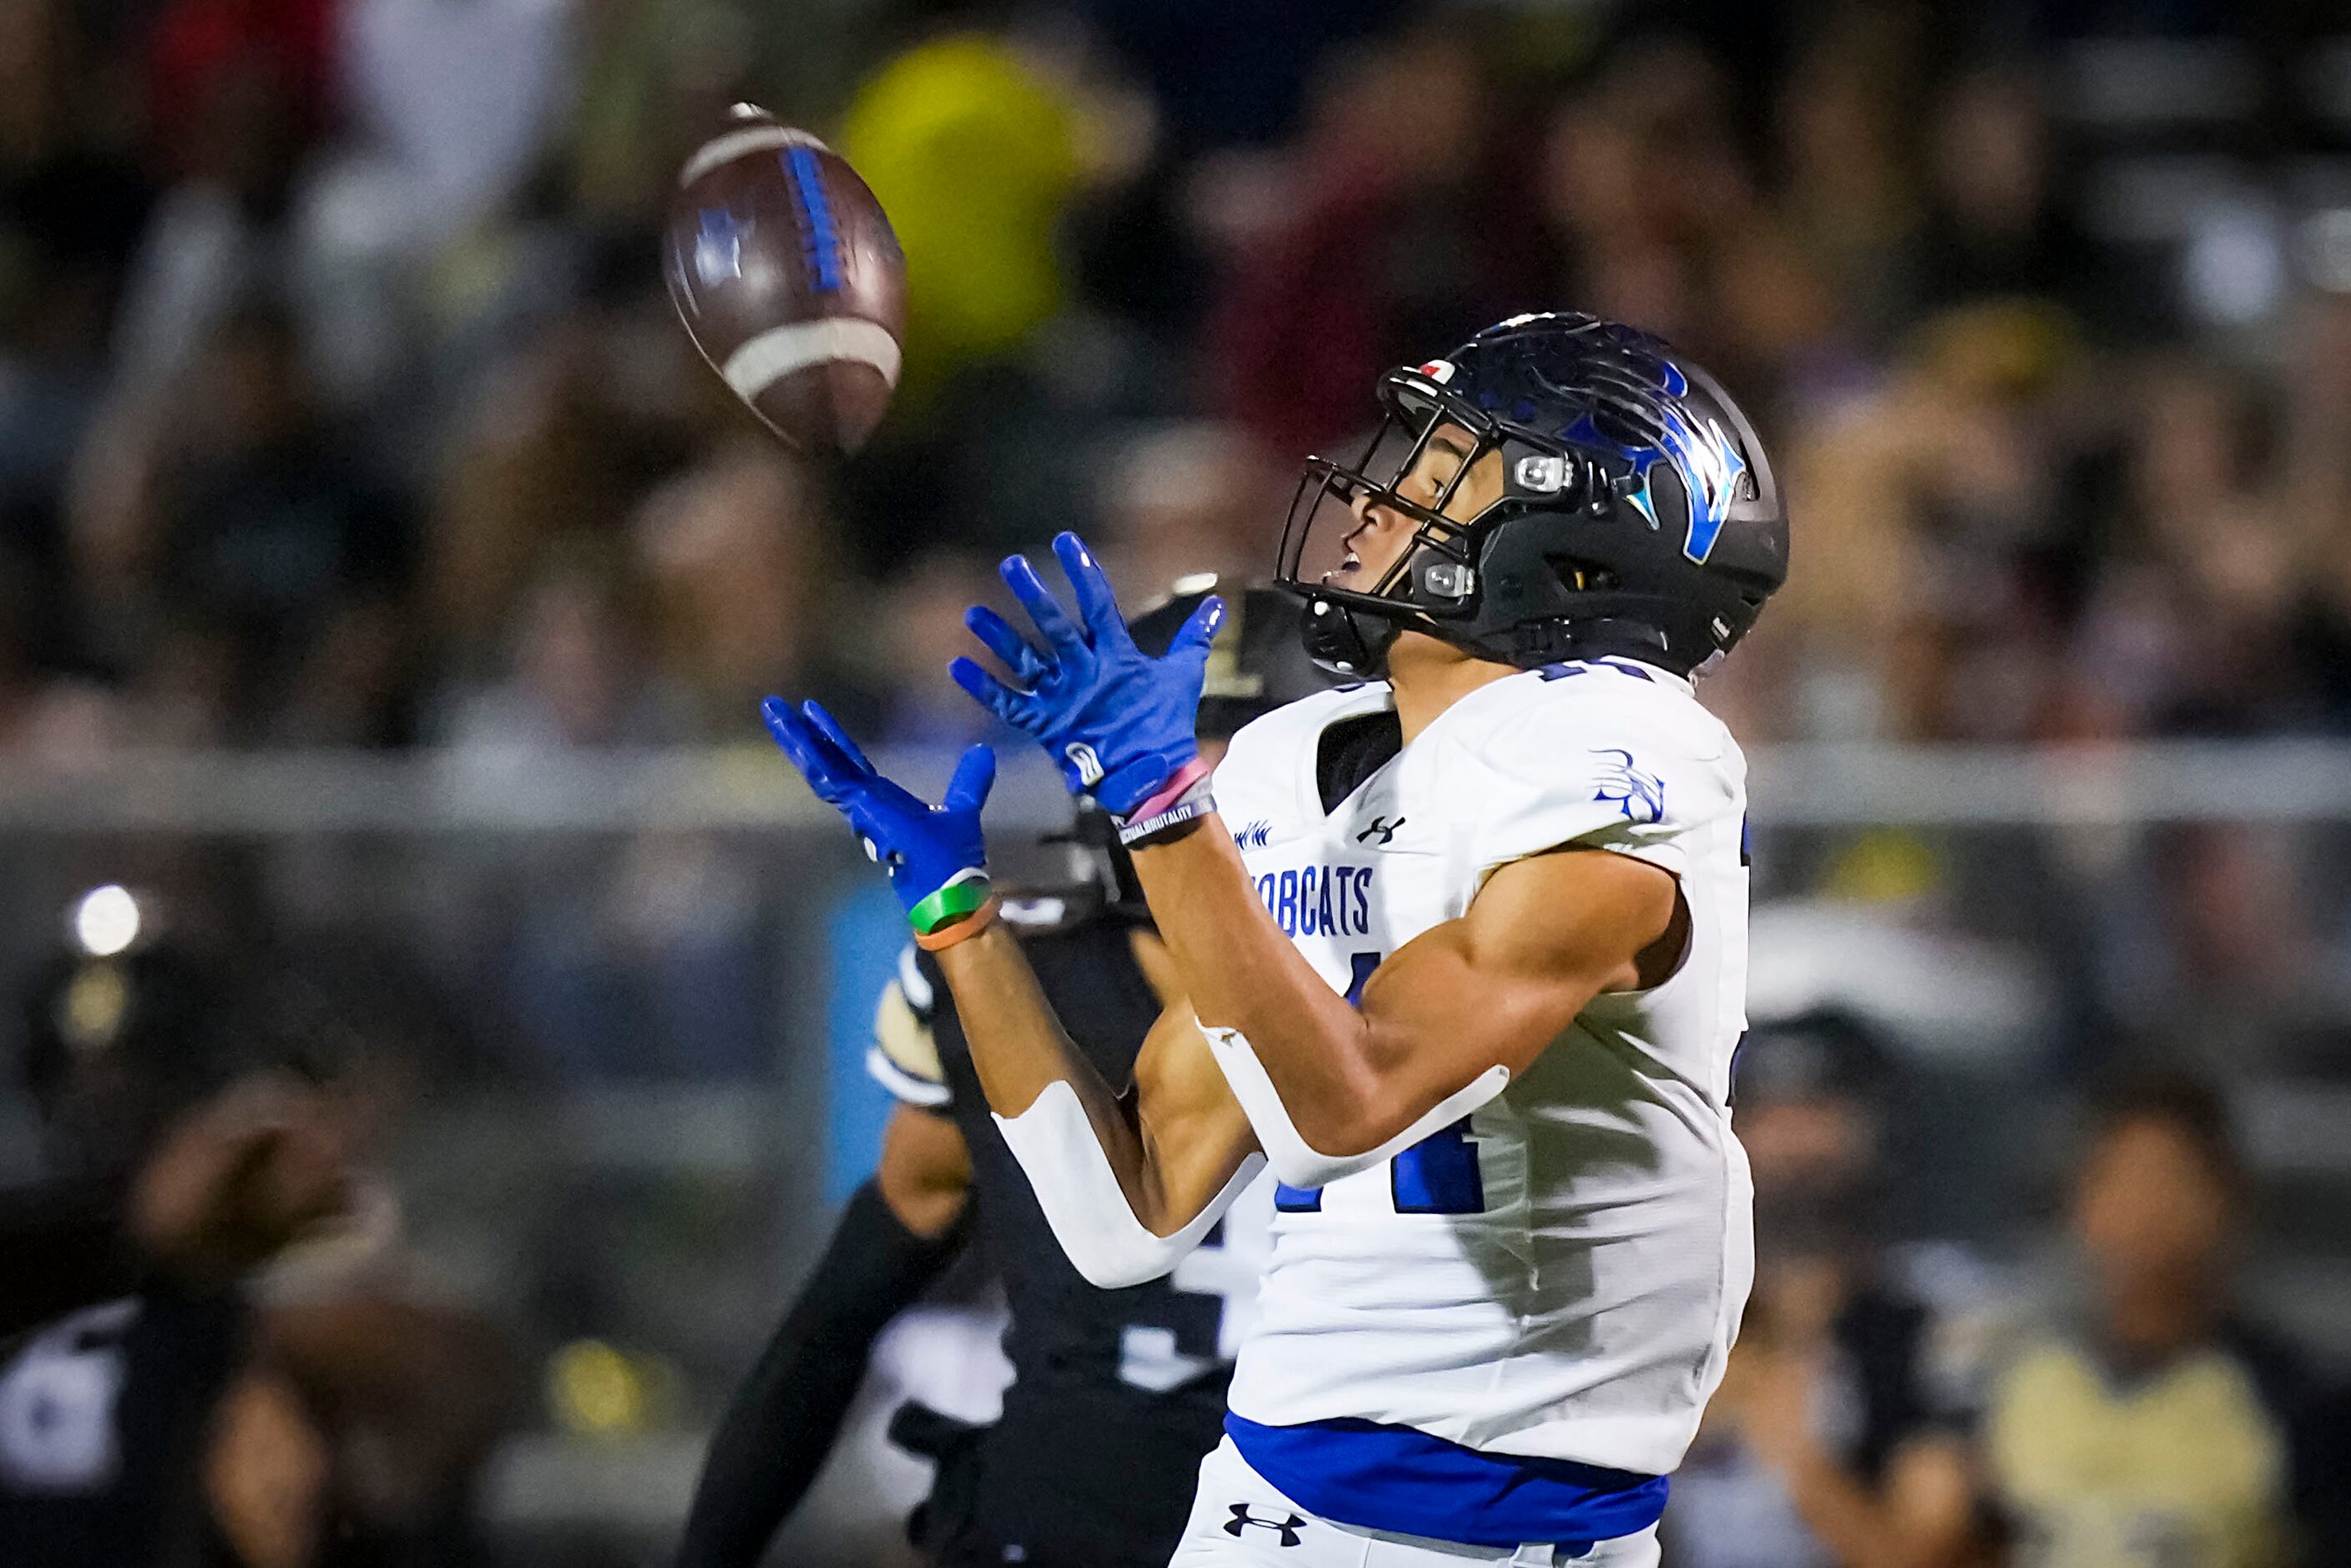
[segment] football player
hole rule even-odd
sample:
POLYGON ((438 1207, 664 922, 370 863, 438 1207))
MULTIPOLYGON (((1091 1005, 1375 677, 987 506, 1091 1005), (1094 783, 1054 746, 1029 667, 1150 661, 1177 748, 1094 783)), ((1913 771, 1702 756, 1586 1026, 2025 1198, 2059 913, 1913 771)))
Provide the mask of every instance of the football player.
MULTIPOLYGON (((870 1071, 897 1098, 876 1174, 852 1197, 827 1251, 732 1402, 713 1440, 676 1559, 680 1568, 753 1568, 777 1527, 805 1494, 837 1436, 880 1330, 946 1270, 973 1231, 1004 1285, 1011 1317, 1005 1343, 1016 1373, 997 1424, 972 1433, 910 1407, 893 1435, 946 1449, 918 1535, 940 1564, 1160 1568, 1184 1523, 1199 1460, 1217 1443, 1231 1363, 1260 1270, 1270 1193, 1227 1214, 1223 1227, 1168 1276, 1107 1291, 1089 1284, 1066 1260, 987 1111, 960 1020, 933 958, 910 946, 878 1008, 870 1071)), ((1105 1083, 1129 1084, 1144 1036, 1178 994, 1169 961, 1102 812, 1084 810, 1077 832, 1096 863, 1087 883, 1008 903, 1006 914, 1052 1005, 1105 1083)), ((1330 684, 1298 645, 1290 601, 1269 589, 1238 598, 1212 647, 1196 722, 1201 746, 1214 755, 1245 722, 1330 684)), ((1139 646, 1163 650, 1207 592, 1197 588, 1136 619, 1131 632, 1139 646)))
POLYGON ((975 747, 935 808, 880 778, 820 708, 768 705, 770 729, 813 784, 875 848, 954 994, 987 1097, 1065 1251, 1099 1283, 1148 1279, 1185 1255, 1264 1160, 1280 1177, 1272 1254, 1230 1389, 1226 1438, 1207 1460, 1175 1564, 1654 1563, 1667 1482, 1720 1375, 1751 1274, 1750 1186, 1727 1108, 1731 1056, 1743 1027, 1748 888, 1743 758, 1689 683, 1743 636, 1786 573, 1787 519, 1763 450, 1747 418, 1711 378, 1647 334, 1582 315, 1514 317, 1437 360, 1383 378, 1384 425, 1359 464, 1312 463, 1282 542, 1281 577, 1305 598, 1311 650, 1358 683, 1285 707, 1238 735, 1211 787, 1189 720, 1218 612, 1207 602, 1157 659, 1133 646, 1099 567, 1074 537, 1056 540, 1075 614, 1017 557, 1004 573, 1035 624, 1034 643, 984 609, 969 619, 1013 683, 959 660, 958 684, 1037 741, 1117 819, 1186 1000, 1155 1023, 1123 1098, 1069 1040, 989 897, 979 819, 993 758, 975 747))
MULTIPOLYGON (((196 1484, 222 1400, 244 1364, 254 1316, 237 1285, 256 1267, 345 1207, 346 1174, 340 1141, 310 1087, 250 1062, 221 973, 182 948, 152 939, 102 952, 78 946, 47 966, 25 996, 21 1076, 50 1147, 50 1177, 0 1207, 0 1335, 17 1335, 0 1355, 0 1537, 7 1562, 145 1564, 186 1562, 220 1523, 218 1500, 196 1484)), ((89 895, 136 907, 129 894, 112 886, 89 895)))

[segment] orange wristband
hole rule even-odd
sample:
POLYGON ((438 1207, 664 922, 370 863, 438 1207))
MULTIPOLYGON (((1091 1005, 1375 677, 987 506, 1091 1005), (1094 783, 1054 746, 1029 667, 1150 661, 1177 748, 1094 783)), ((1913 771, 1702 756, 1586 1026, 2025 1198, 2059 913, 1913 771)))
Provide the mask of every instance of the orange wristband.
POLYGON ((992 894, 975 912, 964 918, 930 933, 914 932, 914 941, 925 951, 938 952, 976 936, 995 921, 1001 899, 992 894))

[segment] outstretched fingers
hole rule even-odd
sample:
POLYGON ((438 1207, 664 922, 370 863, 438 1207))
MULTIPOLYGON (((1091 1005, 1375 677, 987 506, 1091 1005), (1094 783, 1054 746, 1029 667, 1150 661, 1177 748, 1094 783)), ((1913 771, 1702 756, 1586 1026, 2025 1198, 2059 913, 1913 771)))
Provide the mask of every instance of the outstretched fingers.
POLYGON ((1088 548, 1076 534, 1065 531, 1055 538, 1052 547, 1070 582, 1078 610, 1094 646, 1118 645, 1128 634, 1108 578, 1088 548))
POLYGON ((811 776, 818 764, 812 747, 812 737, 799 715, 783 699, 771 696, 762 702, 761 712, 766 727, 778 747, 799 770, 811 776))
POLYGON ((837 807, 841 805, 856 777, 853 767, 789 705, 771 697, 762 704, 763 717, 773 738, 818 797, 837 807))
POLYGON ((966 627, 1012 673, 1016 680, 1031 686, 1050 668, 1045 659, 1011 624, 987 606, 973 606, 965 615, 966 627))
POLYGON ((801 711, 810 727, 860 775, 873 776, 877 771, 854 740, 819 703, 810 700, 803 703, 801 711))
POLYGON ((1014 555, 1002 562, 999 570, 1003 580, 1026 611, 1050 650, 1059 651, 1089 647, 1090 642, 1081 627, 1071 620, 1025 555, 1014 555))
POLYGON ((997 770, 997 760, 993 748, 984 744, 971 746, 962 754, 943 798, 942 805, 945 810, 958 811, 977 811, 982 807, 993 786, 997 770))
POLYGON ((1211 646, 1224 619, 1226 605, 1221 598, 1212 594, 1203 600, 1171 642, 1168 653, 1171 657, 1180 654, 1205 656, 1211 646))
POLYGON ((1019 728, 1032 699, 1008 687, 987 670, 970 658, 959 657, 949 663, 948 673, 955 683, 982 706, 1008 724, 1019 728))

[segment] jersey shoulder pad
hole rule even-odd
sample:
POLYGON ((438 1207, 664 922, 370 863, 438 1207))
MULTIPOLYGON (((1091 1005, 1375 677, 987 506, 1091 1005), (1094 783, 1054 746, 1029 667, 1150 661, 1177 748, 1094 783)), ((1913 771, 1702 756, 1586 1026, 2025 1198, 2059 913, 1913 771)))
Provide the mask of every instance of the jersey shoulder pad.
POLYGON ((1479 705, 1468 723, 1449 728, 1442 786, 1448 800, 1470 802, 1474 852, 1482 875, 1508 862, 1573 844, 1625 852, 1682 875, 1687 864, 1681 840, 1693 829, 1744 809, 1744 761, 1727 730, 1676 678, 1627 664, 1594 662, 1554 666, 1506 679, 1470 698, 1479 705))
POLYGON ((952 1098, 934 1032, 934 1020, 938 999, 936 985, 919 962, 918 950, 911 944, 901 952, 895 972, 883 988, 873 1020, 873 1042, 865 1058, 869 1073, 898 1100, 930 1110, 946 1109, 952 1098))
POLYGON ((1322 732, 1338 720, 1386 708, 1393 704, 1385 683, 1365 683, 1316 692, 1251 720, 1231 737, 1225 758, 1215 771, 1214 790, 1221 815, 1234 821, 1286 813, 1297 798, 1302 768, 1311 777, 1322 732))

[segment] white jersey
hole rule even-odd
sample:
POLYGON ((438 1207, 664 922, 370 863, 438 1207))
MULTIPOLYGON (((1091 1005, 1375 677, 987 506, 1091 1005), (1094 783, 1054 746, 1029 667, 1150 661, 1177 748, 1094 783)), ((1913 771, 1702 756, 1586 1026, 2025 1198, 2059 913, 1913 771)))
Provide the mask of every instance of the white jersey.
POLYGON ((1229 1397, 1233 1416, 1270 1427, 1348 1420, 1406 1427, 1487 1454, 1552 1458, 1657 1477, 1677 1465, 1720 1374, 1751 1278, 1750 1184, 1727 1110, 1731 1056, 1743 1030, 1748 904, 1743 757, 1726 729, 1673 674, 1623 660, 1559 664, 1503 678, 1463 698, 1328 812, 1316 784, 1322 736, 1335 723, 1394 707, 1384 684, 1320 694, 1260 718, 1238 735, 1215 779, 1218 805, 1263 902, 1326 981, 1352 998, 1374 967, 1416 935, 1463 915, 1489 874, 1509 862, 1573 843, 1637 857, 1677 876, 1692 923, 1684 962, 1653 989, 1601 995, 1499 1097, 1384 1165, 1308 1192, 1282 1188, 1255 1330, 1243 1345, 1229 1397))

